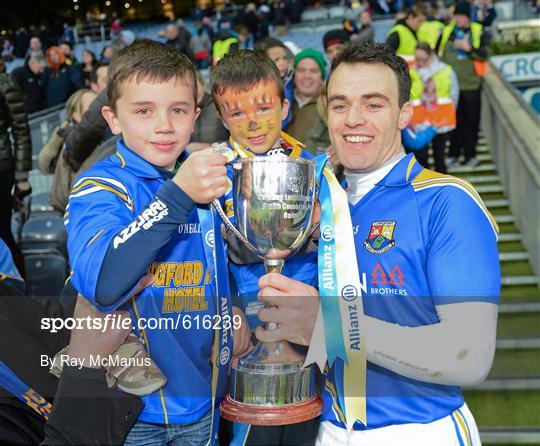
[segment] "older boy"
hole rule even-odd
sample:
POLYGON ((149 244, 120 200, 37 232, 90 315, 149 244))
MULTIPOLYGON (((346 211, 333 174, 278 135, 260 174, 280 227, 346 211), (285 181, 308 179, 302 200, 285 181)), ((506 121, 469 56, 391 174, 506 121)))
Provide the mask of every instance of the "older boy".
POLYGON ((127 309, 137 324, 137 332, 154 360, 169 380, 159 393, 144 397, 145 408, 124 444, 138 444, 151 438, 154 444, 206 444, 210 434, 212 400, 211 395, 212 367, 210 363, 214 334, 203 321, 214 321, 219 312, 215 300, 216 291, 212 268, 212 227, 199 218, 201 208, 195 203, 208 203, 225 193, 227 181, 225 158, 207 149, 180 159, 180 166, 176 174, 177 160, 187 144, 200 110, 196 106, 197 91, 195 69, 187 58, 173 49, 149 40, 141 40, 116 54, 110 66, 108 86, 109 106, 103 107, 103 114, 114 134, 122 134, 114 155, 94 165, 74 184, 66 214, 66 224, 73 285, 101 311, 127 309), (153 284, 142 291, 138 297, 126 300, 147 271, 155 276, 153 284), (165 318, 170 322, 164 328, 150 329, 150 319, 165 318))

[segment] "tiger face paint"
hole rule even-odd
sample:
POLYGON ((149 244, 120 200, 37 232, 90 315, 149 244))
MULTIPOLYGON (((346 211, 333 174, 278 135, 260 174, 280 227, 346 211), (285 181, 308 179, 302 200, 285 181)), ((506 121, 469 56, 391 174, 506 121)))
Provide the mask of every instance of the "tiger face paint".
POLYGON ((287 115, 289 107, 288 99, 282 103, 279 94, 278 87, 275 82, 259 82, 248 90, 238 90, 228 89, 222 94, 216 97, 217 104, 221 118, 225 126, 230 132, 232 137, 240 144, 248 148, 255 153, 259 154, 264 153, 269 149, 279 147, 280 141, 281 122, 287 115))

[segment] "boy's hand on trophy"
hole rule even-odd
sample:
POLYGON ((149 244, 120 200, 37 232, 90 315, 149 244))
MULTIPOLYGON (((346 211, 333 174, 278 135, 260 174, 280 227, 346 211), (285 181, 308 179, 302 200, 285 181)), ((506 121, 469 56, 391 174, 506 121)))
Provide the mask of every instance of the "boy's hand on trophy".
POLYGON ((311 238, 314 240, 318 240, 320 236, 320 226, 321 210, 321 206, 320 202, 317 201, 314 206, 313 209, 313 216, 312 227, 314 228, 312 233, 311 234, 311 238))
POLYGON ((238 315, 240 318, 240 324, 233 324, 233 327, 238 326, 238 328, 233 328, 233 358, 239 356, 243 355, 253 348, 250 337, 250 330, 247 318, 244 313, 240 308, 232 306, 233 317, 238 315))
POLYGON ((191 154, 184 162, 176 174, 173 178, 174 182, 194 201, 202 204, 209 203, 225 194, 228 183, 226 165, 227 161, 226 157, 220 154, 215 152, 211 147, 191 154))
POLYGON ((267 330, 259 326, 256 331, 256 337, 263 342, 269 342, 281 340, 286 340, 301 345, 309 345, 318 311, 320 298, 318 292, 315 288, 277 273, 272 273, 262 276, 259 280, 259 288, 258 299, 267 305, 258 314, 259 319, 264 322, 273 322, 277 324, 276 328, 267 330))

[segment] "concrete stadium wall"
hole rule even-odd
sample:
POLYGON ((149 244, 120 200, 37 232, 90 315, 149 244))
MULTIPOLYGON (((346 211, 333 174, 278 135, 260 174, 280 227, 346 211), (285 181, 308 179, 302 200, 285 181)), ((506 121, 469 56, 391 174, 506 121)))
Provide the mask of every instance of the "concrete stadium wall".
POLYGON ((491 64, 490 69, 485 79, 482 98, 482 129, 488 144, 492 151, 495 164, 510 204, 510 208, 516 219, 516 224, 522 233, 523 243, 530 255, 530 260, 536 275, 540 278, 540 120, 509 83, 501 75, 491 64))

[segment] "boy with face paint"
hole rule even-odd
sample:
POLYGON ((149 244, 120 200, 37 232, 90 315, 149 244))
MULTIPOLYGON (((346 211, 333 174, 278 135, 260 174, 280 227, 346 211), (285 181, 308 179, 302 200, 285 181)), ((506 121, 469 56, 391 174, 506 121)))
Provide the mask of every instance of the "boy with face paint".
MULTIPOLYGON (((303 149, 303 144, 281 131, 281 122, 288 114, 290 103, 285 97, 282 78, 276 64, 262 52, 242 50, 227 55, 216 65, 211 74, 211 90, 216 107, 224 125, 231 133, 227 146, 236 152, 239 157, 270 156, 277 156, 285 158, 312 158, 311 154, 303 149)), ((250 252, 232 233, 228 232, 226 237, 229 248, 229 266, 232 278, 232 287, 236 289, 237 299, 245 310, 251 330, 255 330, 262 322, 256 317, 261 305, 257 298, 259 290, 258 279, 265 274, 264 266, 260 259, 250 252)), ((318 426, 318 419, 298 424, 286 426, 255 426, 246 433, 246 425, 235 425, 234 432, 236 441, 243 433, 248 442, 242 444, 267 444, 304 444, 313 443, 318 426)), ((313 286, 317 286, 317 250, 310 241, 298 254, 286 260, 283 270, 284 275, 313 286)), ((232 207, 232 186, 225 195, 225 210, 230 219, 234 220, 234 211, 232 207)), ((232 168, 229 167, 229 178, 232 178, 232 168)))

